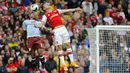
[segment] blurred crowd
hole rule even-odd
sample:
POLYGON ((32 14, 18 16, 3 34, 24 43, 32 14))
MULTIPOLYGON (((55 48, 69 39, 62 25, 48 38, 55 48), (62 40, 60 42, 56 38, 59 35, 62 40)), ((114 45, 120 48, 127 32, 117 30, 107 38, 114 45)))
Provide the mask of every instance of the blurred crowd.
MULTIPOLYGON (((130 23, 130 0, 0 0, 0 73, 32 73, 33 71, 33 67, 31 63, 31 57, 27 50, 26 43, 23 41, 26 41, 26 35, 23 34, 23 30, 22 25, 23 21, 30 18, 29 10, 28 10, 30 5, 36 3, 40 6, 40 10, 38 11, 42 14, 40 15, 44 14, 44 10, 42 8, 43 3, 46 1, 50 3, 51 7, 50 7, 52 10, 56 8, 61 9, 65 9, 81 7, 84 10, 81 12, 67 13, 61 15, 63 22, 67 29, 70 35, 71 41, 71 45, 74 55, 76 63, 81 67, 77 68, 74 68, 69 66, 69 61, 70 63, 68 56, 65 55, 65 61, 68 66, 69 69, 67 73, 89 73, 90 60, 89 57, 89 51, 90 47, 89 40, 87 32, 84 28, 93 28, 97 25, 129 25, 130 23)), ((121 35, 116 33, 116 32, 105 31, 101 31, 100 39, 101 44, 100 47, 102 47, 100 57, 101 55, 101 68, 104 68, 101 73, 105 73, 115 72, 115 71, 123 73, 124 72, 118 71, 116 70, 119 70, 128 71, 130 67, 130 65, 129 67, 130 61, 128 60, 129 56, 130 55, 126 53, 128 52, 129 53, 130 44, 125 43, 129 43, 129 36, 130 34, 125 32, 122 32, 121 35), (110 44, 106 46, 105 44, 109 44, 108 43, 110 44), (125 48, 123 47, 124 45, 125 44, 125 48), (109 40, 108 42, 108 38, 109 36, 109 40)), ((48 72, 49 73, 65 73, 60 66, 60 62, 57 53, 57 48, 55 48, 53 41, 53 34, 50 32, 44 30, 40 30, 44 33, 42 33, 42 38, 44 45, 45 52, 43 52, 43 54, 46 58, 45 66, 44 67, 40 67, 39 71, 40 70, 44 73, 48 72), (53 60, 53 65, 51 65, 53 60)), ((49 27, 48 23, 45 27, 49 27)))
POLYGON ((128 31, 102 31, 101 29, 100 34, 100 46, 99 44, 100 48, 100 73, 105 73, 106 70, 106 73, 129 73, 130 71, 129 72, 130 68, 130 58, 129 60, 130 52, 130 32, 128 31))

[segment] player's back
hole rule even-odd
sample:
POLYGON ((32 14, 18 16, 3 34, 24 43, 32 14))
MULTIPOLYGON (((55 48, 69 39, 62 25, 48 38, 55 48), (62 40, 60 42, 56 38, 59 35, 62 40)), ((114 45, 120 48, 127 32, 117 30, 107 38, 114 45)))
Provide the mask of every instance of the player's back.
POLYGON ((32 37, 41 37, 41 33, 39 29, 40 28, 37 28, 33 25, 38 24, 42 23, 40 21, 30 20, 25 20, 23 23, 24 30, 28 31, 27 32, 27 38, 32 37))

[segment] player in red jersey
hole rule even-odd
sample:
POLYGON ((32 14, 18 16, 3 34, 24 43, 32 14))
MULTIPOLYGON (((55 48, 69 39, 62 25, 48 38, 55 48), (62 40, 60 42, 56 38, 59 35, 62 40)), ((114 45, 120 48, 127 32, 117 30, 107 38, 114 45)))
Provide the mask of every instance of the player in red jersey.
POLYGON ((50 9, 50 5, 49 3, 45 3, 43 6, 43 8, 45 11, 46 12, 45 15, 43 15, 42 19, 41 24, 36 25, 38 24, 34 25, 39 28, 44 28, 46 22, 48 22, 53 30, 54 34, 55 44, 58 48, 59 49, 58 53, 60 58, 60 60, 65 71, 69 70, 68 69, 66 65, 65 64, 64 60, 64 56, 63 52, 64 53, 62 49, 62 45, 64 44, 65 45, 67 49, 67 53, 71 61, 70 67, 71 66, 78 67, 78 66, 74 61, 71 47, 70 46, 70 37, 68 32, 65 26, 64 26, 60 16, 60 14, 64 13, 77 11, 81 11, 83 9, 78 8, 72 9, 68 9, 62 10, 58 9, 52 10, 50 9))

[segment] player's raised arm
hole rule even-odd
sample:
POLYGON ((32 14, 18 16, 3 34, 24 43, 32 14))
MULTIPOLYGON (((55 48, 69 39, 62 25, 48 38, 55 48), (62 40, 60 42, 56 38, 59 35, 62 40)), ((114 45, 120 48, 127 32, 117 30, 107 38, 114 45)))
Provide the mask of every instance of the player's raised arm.
POLYGON ((59 11, 62 13, 64 13, 77 11, 82 11, 82 9, 80 8, 75 8, 73 9, 64 9, 59 11))

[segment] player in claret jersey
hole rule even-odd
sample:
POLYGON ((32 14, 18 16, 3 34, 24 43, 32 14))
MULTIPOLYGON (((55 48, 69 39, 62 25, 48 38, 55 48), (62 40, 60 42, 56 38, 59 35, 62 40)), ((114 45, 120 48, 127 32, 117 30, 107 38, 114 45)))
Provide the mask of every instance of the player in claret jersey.
POLYGON ((40 24, 41 22, 39 20, 39 14, 38 13, 34 13, 34 12, 30 14, 30 18, 32 19, 28 20, 24 20, 23 23, 24 32, 25 30, 27 33, 27 40, 29 53, 31 54, 32 59, 33 69, 36 70, 39 62, 43 63, 44 62, 44 58, 41 53, 42 53, 43 48, 42 50, 43 47, 41 35, 41 33, 40 29, 35 27, 35 24, 40 24), (39 55, 37 56, 35 53, 35 51, 37 51, 39 55))
POLYGON ((64 56, 62 48, 63 43, 65 45, 67 49, 67 53, 71 61, 70 67, 71 66, 78 67, 78 66, 74 61, 71 47, 70 46, 70 37, 68 32, 65 26, 64 26, 60 16, 60 14, 70 12, 76 11, 80 11, 83 9, 78 8, 72 9, 68 9, 62 10, 58 9, 52 10, 50 9, 50 5, 49 3, 45 3, 43 6, 43 8, 45 11, 46 12, 45 15, 43 15, 42 19, 41 24, 35 25, 35 27, 42 28, 44 28, 46 22, 48 22, 52 28, 54 33, 55 43, 55 44, 58 48, 59 49, 58 53, 60 58, 60 60, 65 71, 69 70, 68 69, 65 64, 64 60, 64 56))

